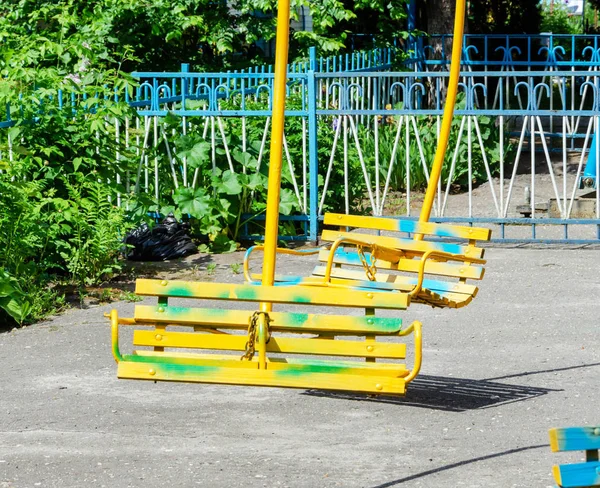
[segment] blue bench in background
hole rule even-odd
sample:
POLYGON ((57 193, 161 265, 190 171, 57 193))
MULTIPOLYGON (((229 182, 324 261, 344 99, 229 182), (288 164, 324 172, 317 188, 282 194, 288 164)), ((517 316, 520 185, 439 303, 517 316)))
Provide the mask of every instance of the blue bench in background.
POLYGON ((600 425, 595 427, 582 427, 554 428, 549 431, 551 451, 555 452, 568 451, 585 451, 586 462, 580 463, 553 465, 553 475, 560 488, 569 488, 600 487, 600 463, 599 459, 600 439, 600 425))

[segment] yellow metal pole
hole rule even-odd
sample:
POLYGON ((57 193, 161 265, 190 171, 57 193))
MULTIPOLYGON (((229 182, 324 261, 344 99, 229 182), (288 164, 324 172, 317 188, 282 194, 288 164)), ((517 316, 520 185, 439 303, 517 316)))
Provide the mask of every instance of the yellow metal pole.
MULTIPOLYGON (((288 59, 290 4, 290 0, 279 0, 277 22, 275 70, 273 92, 272 121, 270 151, 270 158, 264 251, 264 260, 262 276, 262 284, 270 287, 274 284, 279 215, 280 191, 282 162, 287 70, 288 59)), ((271 303, 261 303, 261 311, 267 312, 271 310, 271 303)))
MULTIPOLYGON (((455 107, 460 71, 460 67, 464 26, 465 8, 466 0, 456 0, 456 6, 450 74, 441 128, 437 146, 433 165, 431 170, 429 182, 424 199, 419 220, 421 222, 426 222, 429 220, 434 199, 440 177, 446 151, 455 107)), ((422 235, 416 235, 415 239, 422 239, 422 235)))

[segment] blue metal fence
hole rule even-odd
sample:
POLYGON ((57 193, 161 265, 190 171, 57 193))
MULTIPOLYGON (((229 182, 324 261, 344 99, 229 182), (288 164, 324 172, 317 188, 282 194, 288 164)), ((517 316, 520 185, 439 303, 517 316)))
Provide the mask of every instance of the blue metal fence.
MULTIPOLYGON (((587 244, 600 242, 600 204, 597 191, 581 212, 582 176, 598 173, 598 148, 591 143, 600 131, 600 42, 597 36, 539 36, 467 36, 456 121, 443 180, 437 194, 434 219, 497 227, 496 237, 506 242, 563 242, 587 244), (455 194, 459 178, 465 192, 455 194)), ((398 64, 398 53, 393 49, 318 59, 313 48, 309 61, 290 65, 284 166, 289 173, 288 184, 297 201, 298 214, 291 219, 307 224, 305 239, 316 240, 321 216, 329 207, 349 212, 357 205, 376 215, 402 215, 412 219, 419 211, 418 177, 426 184, 435 135, 439 127, 446 84, 445 36, 417 42, 416 55, 408 62, 406 71, 392 71, 398 64)), ((245 150, 252 142, 257 146, 259 164, 264 164, 270 120, 272 73, 268 66, 230 73, 194 73, 185 64, 179 73, 134 73, 140 83, 129 101, 138 111, 136 143, 140 165, 130 187, 159 196, 158 186, 195 186, 195 172, 169 147, 175 134, 164 132, 162 118, 170 113, 182 117, 178 135, 187 133, 192 119, 201 136, 210 143, 213 167, 223 164, 236 171, 229 140, 235 132, 245 150), (149 165, 147 149, 165 144, 170 171, 161 171, 158 159, 149 165)))
MULTIPOLYGON (((600 35, 579 35, 542 33, 535 35, 508 35, 492 34, 488 35, 468 34, 464 37, 464 46, 463 65, 483 69, 501 70, 513 68, 523 70, 538 70, 548 68, 571 69, 597 67, 600 62, 600 35)), ((450 63, 447 48, 451 45, 452 35, 434 35, 418 38, 408 64, 421 70, 434 66, 446 66, 450 63)))

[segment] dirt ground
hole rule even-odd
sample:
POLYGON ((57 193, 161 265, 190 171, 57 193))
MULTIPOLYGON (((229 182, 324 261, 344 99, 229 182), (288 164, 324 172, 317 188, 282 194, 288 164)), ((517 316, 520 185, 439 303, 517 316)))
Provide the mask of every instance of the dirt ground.
MULTIPOLYGON (((582 460, 581 453, 553 455, 548 447, 548 429, 555 426, 599 425, 600 348, 598 311, 600 252, 589 250, 491 248, 487 250, 488 266, 479 295, 466 309, 440 310, 414 304, 403 316, 405 324, 417 318, 424 323, 424 362, 421 375, 409 386, 406 398, 388 398, 318 391, 118 380, 110 346, 110 329, 103 314, 115 306, 121 314, 132 315, 134 304, 126 302, 75 309, 43 323, 0 334, 0 487, 162 487, 166 486, 253 487, 551 487, 551 464, 582 460)), ((196 255, 179 262, 145 266, 130 274, 240 282, 241 253, 219 256, 196 255)), ((311 266, 310 257, 281 259, 278 269, 289 274, 305 273, 311 266)))

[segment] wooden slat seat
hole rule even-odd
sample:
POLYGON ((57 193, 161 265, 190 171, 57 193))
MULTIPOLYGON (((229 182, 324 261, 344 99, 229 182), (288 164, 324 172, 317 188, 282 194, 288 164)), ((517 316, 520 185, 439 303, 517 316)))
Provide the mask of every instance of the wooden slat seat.
MULTIPOLYGON (((367 345, 358 341, 321 339, 314 338, 310 340, 286 337, 271 337, 266 346, 267 352, 293 354, 309 354, 317 356, 351 356, 369 358, 383 358, 392 359, 405 357, 406 348, 405 344, 387 343, 378 343, 367 345)), ((159 334, 151 330, 135 330, 133 340, 134 346, 165 347, 180 349, 188 349, 245 351, 247 340, 246 335, 236 334, 216 334, 206 333, 163 331, 159 334)))
POLYGON ((111 314, 113 353, 118 363, 118 378, 182 381, 358 391, 379 394, 401 395, 419 371, 421 360, 421 325, 417 322, 402 330, 402 319, 375 316, 376 309, 403 310, 408 307, 408 294, 395 289, 380 293, 357 287, 311 284, 296 286, 256 286, 247 284, 201 283, 179 281, 139 279, 136 283, 137 295, 157 297, 155 305, 136 304, 133 318, 120 318, 114 309, 111 314), (364 308, 368 312, 365 316, 313 313, 315 306, 333 306, 351 309, 364 308), (121 354, 119 343, 119 326, 133 327, 133 352, 121 354), (277 306, 307 307, 309 312, 277 310, 257 314, 258 302, 267 302, 277 306), (414 334, 413 369, 408 369, 402 361, 406 358, 407 346, 396 338, 414 334), (219 301, 229 308, 217 308, 203 304, 195 307, 171 301, 186 299, 219 301), (249 332, 255 341, 256 354, 239 360, 249 349, 249 332), (235 305, 240 302, 256 302, 257 308, 244 310, 235 305))
MULTIPOLYGON (((379 376, 395 378, 405 378, 410 372, 403 363, 392 363, 345 361, 341 360, 331 361, 315 359, 267 357, 268 369, 275 371, 314 372, 323 373, 330 371, 358 373, 369 376, 379 376)), ((173 352, 166 355, 162 352, 158 352, 146 350, 138 350, 135 355, 129 356, 133 362, 146 362, 150 360, 160 364, 171 363, 178 365, 209 366, 221 366, 225 365, 229 368, 237 368, 258 369, 258 361, 256 357, 248 361, 240 361, 239 354, 205 354, 173 352)))
POLYGON ((552 452, 573 451, 585 451, 586 462, 579 463, 555 465, 552 470, 554 478, 559 488, 583 488, 600 487, 600 463, 599 459, 600 441, 600 425, 596 426, 586 427, 553 428, 549 430, 550 445, 552 452))
MULTIPOLYGON (((156 305, 136 305, 133 319, 121 319, 115 310, 111 315, 114 356, 118 363, 118 376, 122 378, 348 390, 380 394, 402 394, 418 372, 421 364, 421 324, 417 321, 403 331, 401 319, 376 316, 378 310, 402 312, 412 303, 425 303, 432 306, 458 308, 470 303, 479 289, 468 280, 481 280, 484 274, 484 250, 475 244, 490 239, 490 230, 390 219, 327 214, 324 223, 339 228, 324 231, 322 238, 330 247, 301 253, 319 255, 311 276, 277 276, 273 286, 259 286, 261 277, 250 273, 249 257, 259 246, 248 252, 244 261, 246 284, 208 283, 141 279, 136 281, 136 294, 158 298, 156 305), (121 354, 119 346, 119 325, 134 326, 132 354, 121 354), (406 344, 397 342, 397 337, 414 334, 413 368, 409 370, 402 361, 406 358, 406 344), (340 312, 333 315, 314 312, 315 307, 338 307, 350 310, 365 309, 364 317, 340 312), (224 303, 224 309, 204 304, 191 306, 171 301, 190 299, 224 303), (413 234, 453 240, 444 242, 412 239, 413 234), (409 236, 373 235, 372 231, 409 233, 409 236), (254 309, 240 309, 240 302, 257 305, 254 309), (262 307, 259 303, 271 304, 273 310, 262 307), (309 309, 296 312, 297 306, 309 309), (366 229, 351 232, 350 228, 366 229)), ((281 253, 300 254, 295 250, 279 249, 281 253)))
POLYGON ((396 259, 390 262, 397 262, 404 256, 419 256, 430 250, 445 253, 478 259, 483 257, 484 250, 476 247, 468 247, 453 243, 442 243, 426 241, 418 241, 410 239, 402 239, 391 237, 352 232, 332 231, 324 230, 321 236, 321 240, 325 242, 334 242, 339 239, 354 240, 362 242, 365 246, 369 247, 374 245, 385 249, 392 253, 396 259), (392 252, 397 250, 397 254, 392 252), (402 251, 401 255, 398 251, 402 251))
MULTIPOLYGON (((303 333, 325 333, 353 335, 368 334, 390 335, 397 334, 401 331, 401 321, 395 318, 368 316, 320 315, 304 313, 270 312, 271 321, 269 326, 272 331, 283 332, 292 330, 303 333)), ((244 330, 248 328, 248 311, 189 307, 162 307, 158 306, 136 305, 134 316, 136 323, 174 323, 182 325, 219 327, 224 326, 233 329, 244 330)))
MULTIPOLYGON (((457 264, 452 262, 440 260, 428 260, 425 264, 425 273, 430 275, 454 277, 459 276, 466 279, 482 280, 485 270, 483 266, 475 265, 466 266, 462 263, 457 264)), ((418 273, 420 265, 419 260, 406 258, 401 258, 395 262, 381 261, 377 263, 377 268, 380 269, 418 273)), ((335 263, 341 265, 362 266, 361 261, 356 251, 347 251, 343 249, 338 249, 335 256, 335 263)), ((329 250, 321 250, 318 256, 320 261, 327 262, 329 254, 329 250)), ((372 255, 368 252, 365 252, 365 259, 370 260, 372 255)))
POLYGON ((264 286, 258 287, 246 284, 210 283, 156 280, 148 279, 137 279, 136 284, 136 294, 143 296, 171 297, 184 298, 197 298, 217 300, 229 300, 255 302, 265 302, 287 304, 302 304, 364 308, 405 309, 408 305, 408 298, 406 294, 396 293, 375 294, 365 290, 346 289, 341 293, 333 287, 297 286, 293 288, 285 288, 274 286, 264 286))
MULTIPOLYGON (((436 307, 459 308, 469 304, 477 294, 478 288, 467 280, 481 280, 484 275, 484 249, 476 245, 478 241, 488 241, 492 235, 489 229, 430 223, 422 223, 411 220, 336 214, 325 214, 324 221, 325 226, 336 226, 338 229, 324 229, 321 239, 328 247, 315 252, 321 264, 317 264, 310 277, 276 276, 278 282, 293 285, 316 285, 346 286, 354 290, 395 291, 407 294, 410 298, 410 303, 423 303, 436 307), (415 235, 438 239, 435 241, 414 239, 415 235), (402 233, 408 235, 378 235, 382 233, 402 233)), ((249 250, 244 264, 248 283, 260 283, 260 277, 249 273, 249 250)), ((289 250, 280 250, 286 253, 294 253, 289 250)))
MULTIPOLYGON (((426 303, 433 306, 459 308, 468 304, 476 295, 478 291, 476 286, 460 283, 453 283, 442 281, 424 280, 420 293, 411 298, 411 303, 426 303)), ((364 271, 333 268, 331 274, 330 282, 332 286, 352 286, 358 289, 371 290, 376 283, 378 291, 401 291, 407 293, 411 292, 417 285, 418 279, 414 277, 391 275, 377 272, 375 282, 365 280, 364 271)), ((325 272, 325 266, 317 266, 313 271, 313 277, 304 278, 301 283, 305 285, 322 285, 325 272)), ((281 275, 276 275, 276 279, 282 284, 287 283, 291 285, 298 283, 297 277, 281 275)), ((260 275, 252 274, 252 280, 260 280, 260 275)))

